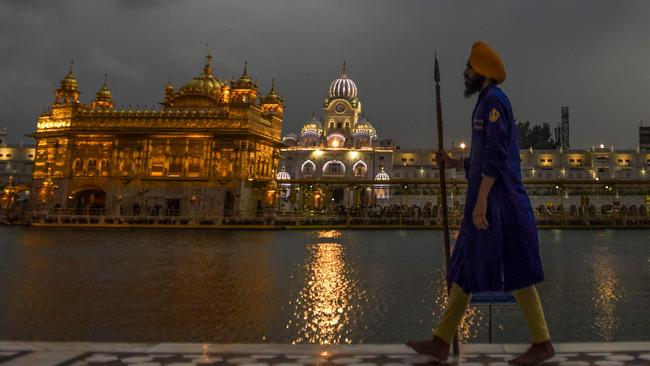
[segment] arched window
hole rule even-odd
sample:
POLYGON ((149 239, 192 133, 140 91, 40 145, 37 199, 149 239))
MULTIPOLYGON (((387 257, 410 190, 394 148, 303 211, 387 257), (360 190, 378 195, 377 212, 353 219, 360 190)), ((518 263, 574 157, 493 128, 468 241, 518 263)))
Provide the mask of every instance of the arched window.
POLYGON ((95 159, 91 159, 88 161, 88 165, 87 168, 89 171, 93 171, 97 169, 97 160, 95 159))
POLYGON ((103 159, 101 163, 101 171, 102 175, 108 175, 110 171, 110 161, 106 159, 103 159))
POLYGON ((310 160, 306 160, 302 165, 301 170, 303 177, 313 177, 316 167, 314 163, 310 160))
POLYGON ((344 176, 345 172, 345 166, 341 161, 335 160, 331 160, 333 161, 328 161, 323 167, 323 175, 325 176, 336 177, 340 177, 344 176))
POLYGON ((366 163, 360 160, 353 166, 353 172, 355 177, 365 177, 367 173, 367 167, 366 163))
POLYGON ((79 175, 81 174, 83 169, 83 165, 82 160, 78 158, 78 159, 75 160, 73 166, 73 171, 75 175, 79 175))

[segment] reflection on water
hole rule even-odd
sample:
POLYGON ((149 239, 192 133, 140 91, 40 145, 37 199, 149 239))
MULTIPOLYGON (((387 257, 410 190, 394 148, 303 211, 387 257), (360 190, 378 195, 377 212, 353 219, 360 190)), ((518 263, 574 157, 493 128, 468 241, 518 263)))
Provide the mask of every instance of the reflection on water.
MULTIPOLYGON (((330 230, 238 231, 144 230, 88 230, 0 227, 0 339, 58 341, 134 342, 281 343, 395 343, 428 337, 445 307, 443 232, 415 230, 330 230)), ((646 339, 650 325, 646 307, 650 293, 650 264, 649 231, 611 230, 540 230, 540 241, 548 281, 538 287, 552 334, 557 342, 630 341, 646 339)), ((528 331, 518 308, 494 308, 494 342, 519 342, 528 339, 528 331)), ((486 342, 487 307, 469 309, 459 333, 463 342, 486 342)))
MULTIPOLYGON (((308 252, 307 261, 304 266, 305 282, 303 287, 295 300, 294 317, 287 326, 288 329, 295 328, 297 335, 291 343, 315 343, 323 345, 345 343, 351 343, 352 325, 358 323, 359 318, 362 314, 360 306, 354 301, 365 295, 351 275, 352 271, 346 260, 345 249, 340 243, 332 242, 319 242, 308 244, 308 252)), ((318 231, 318 238, 337 238, 342 235, 339 231, 318 231)))
POLYGON ((619 299, 622 297, 622 287, 616 273, 613 255, 609 253, 606 247, 596 247, 594 253, 591 257, 591 264, 593 268, 593 273, 595 288, 595 292, 592 298, 594 308, 596 312, 596 317, 592 326, 601 339, 607 341, 612 340, 619 324, 619 319, 616 310, 619 299))
POLYGON ((321 230, 316 233, 317 238, 328 238, 330 239, 335 238, 339 238, 342 236, 342 232, 338 230, 321 230))

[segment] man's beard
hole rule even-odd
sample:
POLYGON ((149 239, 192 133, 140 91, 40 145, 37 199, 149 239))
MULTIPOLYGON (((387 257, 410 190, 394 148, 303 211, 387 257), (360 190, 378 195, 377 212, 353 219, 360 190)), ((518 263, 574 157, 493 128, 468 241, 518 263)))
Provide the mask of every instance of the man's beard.
POLYGON ((485 77, 479 74, 475 74, 472 78, 465 78, 465 86, 464 97, 468 98, 480 91, 485 81, 485 77))

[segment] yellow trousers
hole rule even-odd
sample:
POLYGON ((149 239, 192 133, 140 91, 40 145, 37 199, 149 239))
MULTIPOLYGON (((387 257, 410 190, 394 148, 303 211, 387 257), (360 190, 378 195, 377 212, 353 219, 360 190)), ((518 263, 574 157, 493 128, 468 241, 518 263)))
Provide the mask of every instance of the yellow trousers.
MULTIPOLYGON (((544 315, 540 299, 535 287, 531 286, 527 288, 511 291, 516 300, 527 322, 534 343, 540 343, 551 339, 544 315)), ((446 310, 435 328, 434 335, 440 338, 450 345, 462 318, 469 304, 471 298, 471 294, 464 293, 461 287, 457 283, 452 283, 452 287, 449 295, 449 299, 446 310)))

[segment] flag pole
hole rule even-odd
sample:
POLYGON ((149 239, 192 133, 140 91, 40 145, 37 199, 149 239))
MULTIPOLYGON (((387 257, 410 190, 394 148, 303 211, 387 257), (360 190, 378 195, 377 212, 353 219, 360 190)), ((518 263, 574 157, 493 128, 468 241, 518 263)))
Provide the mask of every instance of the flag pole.
MULTIPOLYGON (((446 154, 444 151, 442 114, 442 108, 440 94, 440 72, 436 53, 434 56, 435 64, 434 69, 434 73, 436 100, 437 128, 438 134, 438 152, 437 157, 439 169, 442 212, 445 256, 445 275, 449 268, 450 252, 451 254, 448 214, 446 183, 445 171, 446 167, 446 154)), ((459 355, 458 335, 456 334, 453 341, 453 351, 454 355, 459 355)), ((447 294, 449 295, 451 284, 447 280, 447 294)))

